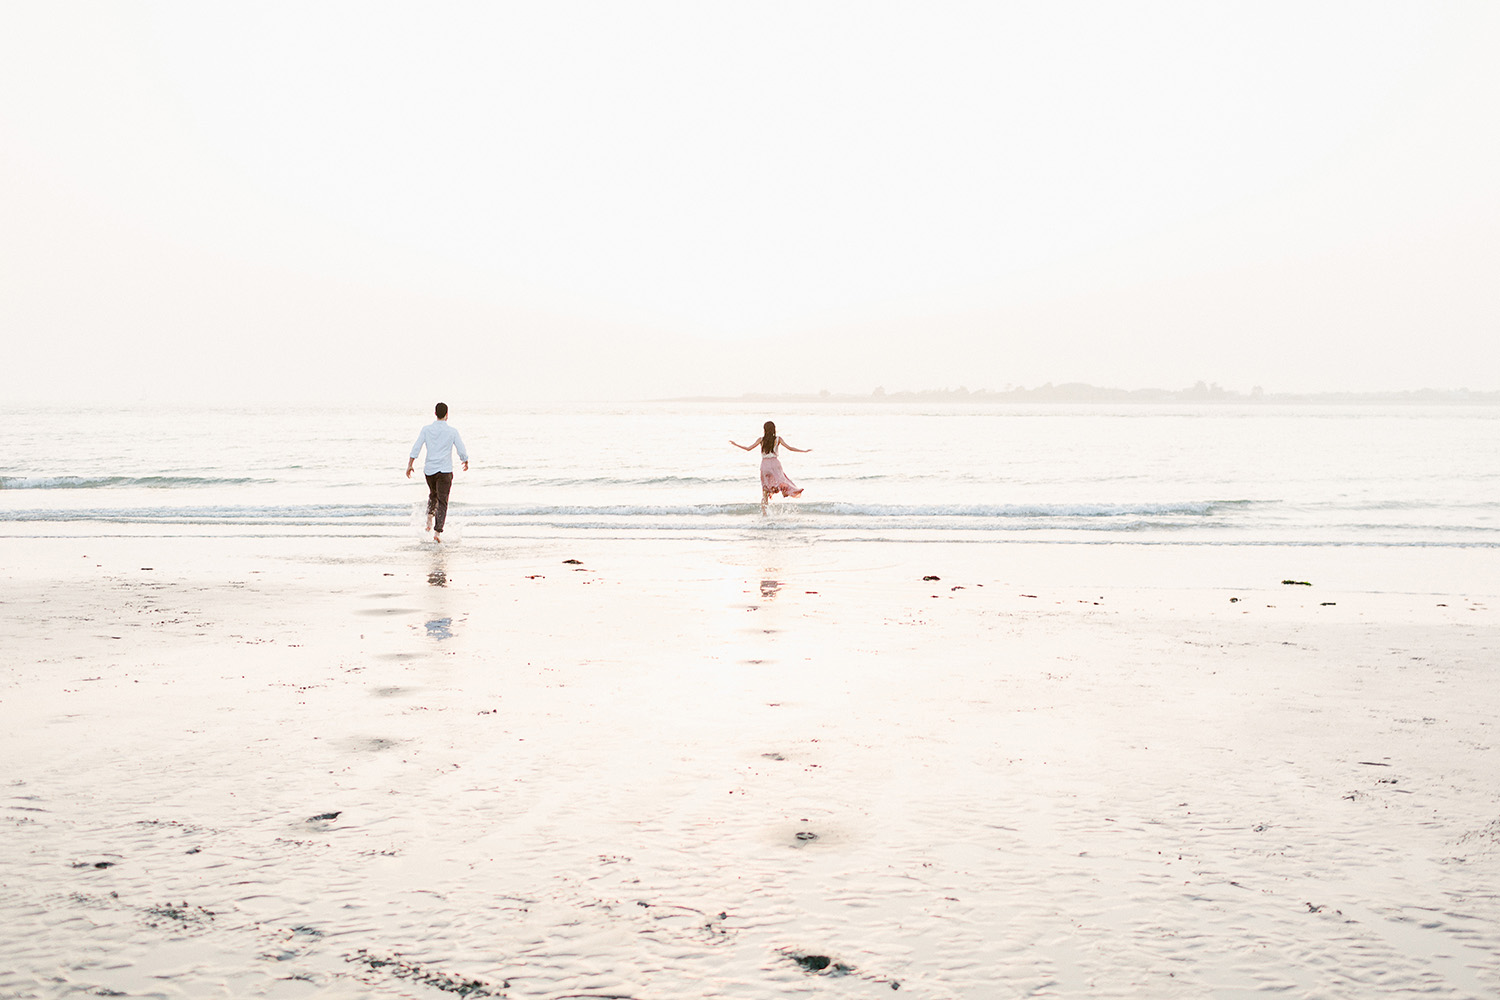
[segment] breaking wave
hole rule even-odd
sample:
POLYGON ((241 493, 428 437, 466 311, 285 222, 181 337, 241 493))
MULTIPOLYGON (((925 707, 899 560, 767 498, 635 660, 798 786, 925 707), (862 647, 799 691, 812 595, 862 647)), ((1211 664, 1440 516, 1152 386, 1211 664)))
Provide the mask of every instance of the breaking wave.
POLYGON ((271 481, 246 477, 158 476, 100 476, 90 477, 68 476, 0 476, 0 490, 79 490, 128 488, 171 489, 245 485, 271 481))

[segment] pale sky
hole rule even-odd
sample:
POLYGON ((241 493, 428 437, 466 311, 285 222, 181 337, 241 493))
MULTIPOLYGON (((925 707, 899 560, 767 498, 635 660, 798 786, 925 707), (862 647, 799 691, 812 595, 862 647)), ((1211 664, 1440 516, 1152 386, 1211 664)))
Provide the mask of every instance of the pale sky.
POLYGON ((1500 387, 1500 3, 1294 2, 684 3, 95 2, 0 0, 0 308, 11 400, 462 400, 473 406, 542 399, 1033 385, 1049 381, 1176 389, 1200 379, 1247 391, 1500 387))

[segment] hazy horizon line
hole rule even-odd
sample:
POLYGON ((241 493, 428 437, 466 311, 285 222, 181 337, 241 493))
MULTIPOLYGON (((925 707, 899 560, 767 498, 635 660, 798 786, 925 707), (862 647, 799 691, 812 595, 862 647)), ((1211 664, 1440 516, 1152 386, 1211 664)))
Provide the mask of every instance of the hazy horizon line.
MULTIPOLYGON (((1155 387, 1125 388, 1081 382, 1042 383, 1034 386, 1010 385, 997 389, 957 386, 891 390, 879 385, 867 392, 832 391, 749 391, 737 394, 654 395, 634 397, 594 395, 574 396, 555 394, 532 397, 507 396, 514 405, 602 405, 640 403, 895 403, 907 402, 1142 403, 1369 403, 1500 404, 1500 389, 1422 387, 1402 389, 1276 391, 1253 385, 1248 392, 1201 380, 1180 390, 1155 387)), ((369 400, 358 400, 336 393, 321 397, 228 397, 220 393, 210 400, 180 395, 170 400, 154 398, 149 393, 137 397, 55 398, 48 400, 13 399, 0 410, 115 409, 142 406, 187 409, 232 409, 261 406, 304 406, 313 409, 385 408, 412 405, 411 397, 399 399, 375 392, 369 400)), ((438 397, 462 408, 492 408, 461 389, 438 397)))
POLYGON ((784 401, 893 402, 912 400, 973 400, 1076 401, 1291 402, 1295 401, 1500 402, 1500 390, 1425 387, 1408 389, 1268 391, 1257 384, 1248 391, 1226 388, 1219 384, 1200 381, 1181 389, 1147 387, 1131 389, 1080 382, 1046 383, 1034 386, 1008 385, 1001 389, 954 387, 890 390, 878 385, 868 393, 833 392, 825 388, 816 392, 749 392, 738 395, 710 395, 661 397, 649 401, 664 402, 736 402, 784 401))

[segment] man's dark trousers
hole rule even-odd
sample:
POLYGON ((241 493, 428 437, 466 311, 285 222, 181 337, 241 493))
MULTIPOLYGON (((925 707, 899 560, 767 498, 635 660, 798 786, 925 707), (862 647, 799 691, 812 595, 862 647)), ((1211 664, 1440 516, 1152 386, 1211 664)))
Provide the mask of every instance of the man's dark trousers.
POLYGON ((433 518, 433 530, 440 534, 444 529, 449 498, 453 477, 453 472, 426 474, 425 478, 429 489, 429 498, 427 508, 427 515, 433 518))

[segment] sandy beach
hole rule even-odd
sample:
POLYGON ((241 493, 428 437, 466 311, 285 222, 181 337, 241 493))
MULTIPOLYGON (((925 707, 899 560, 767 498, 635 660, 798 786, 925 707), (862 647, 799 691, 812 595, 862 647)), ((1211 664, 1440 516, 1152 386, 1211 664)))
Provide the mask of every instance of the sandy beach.
POLYGON ((16 997, 879 997, 1466 997, 1500 994, 1500 778, 1495 687, 1500 578, 1489 550, 1006 544, 802 544, 789 535, 746 546, 616 539, 427 545, 389 538, 7 537, 0 589, 6 639, 0 722, 6 802, 0 848, 0 994, 16 997))

